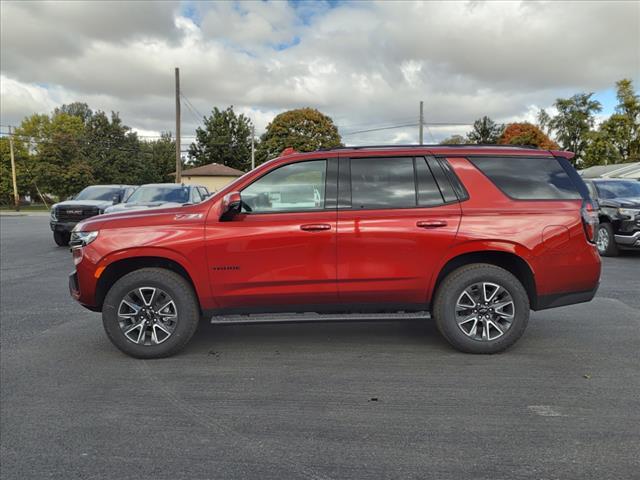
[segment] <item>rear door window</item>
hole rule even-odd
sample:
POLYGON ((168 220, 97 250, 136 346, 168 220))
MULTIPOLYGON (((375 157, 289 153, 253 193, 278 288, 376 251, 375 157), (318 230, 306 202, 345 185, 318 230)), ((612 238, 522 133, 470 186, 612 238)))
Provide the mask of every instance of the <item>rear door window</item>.
POLYGON ((351 185, 352 209, 376 209, 416 207, 417 203, 413 161, 413 157, 403 157, 399 158, 351 158, 351 185))
POLYGON ((480 170, 501 190, 511 198, 521 200, 549 200, 578 199, 582 198, 577 188, 566 172, 556 159, 552 157, 470 157, 469 160, 480 170))
POLYGON ((418 191, 418 205, 423 206, 433 206, 442 204, 444 200, 441 191, 436 182, 429 166, 425 158, 421 157, 417 157, 415 160, 416 164, 416 175, 418 191))

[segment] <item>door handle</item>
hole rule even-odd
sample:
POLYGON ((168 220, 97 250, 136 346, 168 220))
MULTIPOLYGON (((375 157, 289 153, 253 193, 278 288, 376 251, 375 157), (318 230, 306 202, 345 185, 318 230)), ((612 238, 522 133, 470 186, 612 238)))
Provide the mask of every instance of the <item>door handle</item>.
POLYGON ((443 227, 447 225, 447 221, 443 220, 428 220, 424 221, 419 221, 415 224, 420 228, 429 229, 443 227))
POLYGON ((300 229, 304 231, 322 231, 329 230, 331 229, 331 225, 327 224, 305 224, 300 226, 300 229))

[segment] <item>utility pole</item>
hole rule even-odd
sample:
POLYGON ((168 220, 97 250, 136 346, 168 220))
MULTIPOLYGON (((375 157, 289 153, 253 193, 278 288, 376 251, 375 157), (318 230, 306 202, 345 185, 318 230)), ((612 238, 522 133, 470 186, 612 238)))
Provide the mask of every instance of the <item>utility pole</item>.
POLYGON ((179 69, 177 66, 175 69, 175 99, 176 143, 176 183, 181 183, 182 181, 181 147, 180 116, 180 84, 179 69))
POLYGON ((423 132, 424 124, 423 105, 423 101, 420 101, 420 105, 419 124, 419 144, 423 146, 423 132))
POLYGON ((255 136, 255 127, 256 126, 252 125, 251 138, 251 169, 253 170, 255 167, 255 148, 254 144, 255 136))
POLYGON ((19 211, 19 196, 17 186, 16 170, 14 154, 12 127, 8 126, 9 137, 10 151, 10 156, 12 173, 12 177, 14 200, 14 206, 16 211, 19 211))

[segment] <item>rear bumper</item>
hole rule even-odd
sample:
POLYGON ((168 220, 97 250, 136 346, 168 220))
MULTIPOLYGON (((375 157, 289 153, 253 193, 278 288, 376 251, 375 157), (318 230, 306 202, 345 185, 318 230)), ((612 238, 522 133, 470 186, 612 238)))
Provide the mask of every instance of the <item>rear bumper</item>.
POLYGON ((640 248, 640 230, 630 235, 624 235, 616 234, 615 239, 616 243, 621 246, 627 248, 640 248))
POLYGON ((535 310, 541 310, 559 307, 569 305, 588 302, 594 298, 599 286, 599 283, 594 289, 585 291, 573 292, 568 292, 539 296, 537 302, 535 310))

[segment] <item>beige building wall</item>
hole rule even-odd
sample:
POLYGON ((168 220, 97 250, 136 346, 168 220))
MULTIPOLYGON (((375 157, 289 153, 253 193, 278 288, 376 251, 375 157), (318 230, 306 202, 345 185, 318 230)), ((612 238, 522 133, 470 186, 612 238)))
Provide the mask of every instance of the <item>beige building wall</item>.
POLYGON ((182 181, 184 184, 195 185, 201 185, 206 187, 211 193, 215 192, 219 190, 230 183, 238 177, 232 176, 182 176, 182 181))

